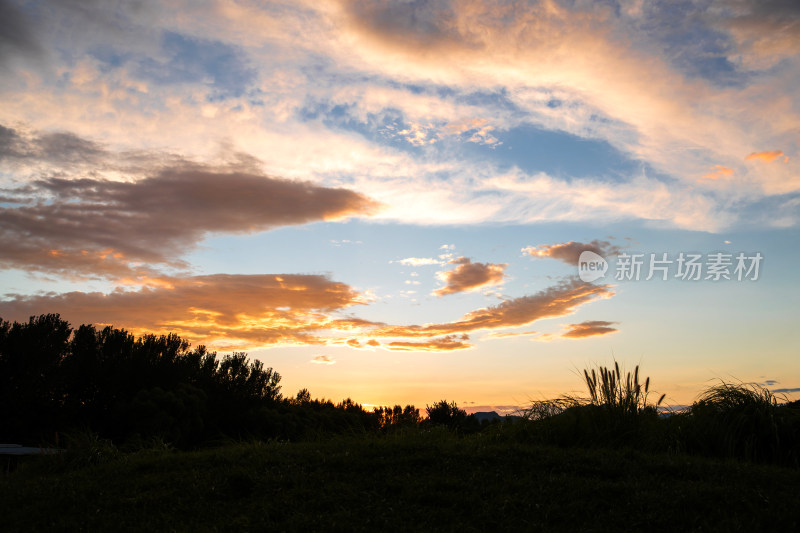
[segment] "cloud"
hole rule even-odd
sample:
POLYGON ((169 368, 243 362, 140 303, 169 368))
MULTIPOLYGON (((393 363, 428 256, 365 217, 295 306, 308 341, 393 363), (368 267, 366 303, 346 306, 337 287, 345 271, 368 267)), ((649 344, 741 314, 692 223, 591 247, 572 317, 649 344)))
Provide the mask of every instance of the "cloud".
POLYGON ((336 363, 337 362, 330 357, 331 356, 325 355, 319 355, 310 360, 311 363, 328 365, 332 365, 336 363))
MULTIPOLYGON (((4 251, 0 263, 4 268, 20 268, 77 275, 134 276, 140 269, 135 263, 144 262, 183 266, 178 258, 211 233, 247 233, 267 230, 281 226, 367 215, 379 208, 377 203, 358 193, 343 188, 328 188, 297 180, 288 180, 251 172, 188 164, 164 169, 152 176, 134 181, 116 181, 89 178, 75 179, 53 178, 38 180, 23 187, 0 189, 0 193, 16 200, 16 205, 0 208, 0 246, 4 251)), ((54 141, 66 154, 94 153, 94 149, 71 138, 59 137, 54 141)))
POLYGON ((8 320, 25 320, 30 316, 46 313, 58 313, 73 324, 88 323, 114 325, 138 334, 147 332, 158 333, 173 332, 195 343, 211 344, 220 347, 233 346, 247 347, 304 344, 324 344, 326 340, 322 333, 328 331, 346 332, 376 326, 372 322, 346 317, 338 317, 336 313, 354 305, 366 303, 361 295, 346 284, 332 281, 324 276, 287 274, 273 275, 217 275, 164 278, 161 285, 127 291, 117 290, 107 294, 76 292, 30 296, 8 295, 0 304, 0 316, 8 320))
POLYGON ((393 261, 404 265, 415 266, 441 265, 444 263, 439 260, 431 258, 423 258, 411 257, 393 261))
POLYGON ((717 180, 723 178, 729 178, 734 174, 734 170, 730 168, 720 165, 715 165, 712 169, 712 171, 704 175, 702 179, 717 180))
POLYGON ((429 125, 414 124, 405 129, 397 132, 397 134, 403 137, 411 144, 415 146, 423 146, 437 142, 437 135, 430 133, 433 127, 429 125))
POLYGON ((545 174, 527 175, 517 169, 502 174, 498 173, 485 177, 482 183, 483 189, 494 192, 495 198, 510 195, 506 204, 493 205, 490 199, 484 202, 483 210, 498 208, 487 219, 500 219, 510 222, 514 220, 530 222, 558 221, 574 223, 578 221, 588 221, 595 223, 599 220, 642 220, 660 222, 664 225, 674 225, 680 227, 716 231, 734 221, 733 215, 721 208, 715 199, 697 190, 689 191, 678 189, 663 182, 643 175, 620 183, 611 183, 589 179, 574 179, 568 182, 545 174))
MULTIPOLYGON (((800 188, 796 166, 771 174, 729 164, 741 179, 735 184, 717 183, 713 192, 686 189, 718 161, 739 161, 755 143, 785 143, 799 117, 791 88, 797 85, 796 47, 783 45, 782 68, 756 76, 738 75, 743 63, 736 59, 753 42, 792 32, 774 13, 793 21, 793 11, 780 4, 765 10, 752 2, 690 3, 679 10, 659 2, 642 9, 612 9, 602 3, 468 1, 457 3, 326 2, 276 8, 272 4, 213 2, 190 6, 193 16, 186 18, 187 2, 117 4, 58 2, 45 9, 27 9, 47 49, 69 51, 58 55, 58 81, 25 70, 4 88, 4 124, 25 120, 39 128, 60 127, 130 149, 164 148, 192 157, 205 157, 211 144, 225 137, 270 163, 269 173, 335 186, 345 185, 389 204, 381 218, 414 223, 528 222, 538 220, 637 218, 688 228, 718 229, 735 219, 742 199, 755 202, 765 194, 780 194, 800 188), (642 184, 635 176, 594 174, 582 184, 562 175, 529 196, 525 191, 487 188, 483 173, 502 174, 508 165, 477 164, 449 144, 489 141, 522 126, 528 131, 553 131, 610 144, 629 162, 639 162, 650 175, 642 184), (432 124, 427 136, 449 140, 408 152, 405 143, 381 143, 376 132, 389 124, 397 131, 432 124), (752 29, 770 23, 770 32, 734 33, 730 21, 752 29), (229 56, 244 68, 230 72, 213 61, 229 56), (179 83, 168 75, 173 64, 188 81, 179 83), (727 85, 707 75, 729 71, 727 85), (686 57, 707 67, 687 71, 686 57)), ((522 181, 538 181, 536 168, 521 173, 522 181)))
POLYGON ((736 42, 736 47, 731 50, 730 54, 735 61, 750 69, 757 70, 764 70, 772 67, 782 60, 794 56, 800 47, 800 8, 797 3, 790 0, 721 0, 716 2, 725 16, 718 22, 717 26, 728 30, 736 42))
POLYGON ((453 335, 449 335, 444 337, 421 342, 413 341, 395 341, 387 343, 383 345, 387 349, 395 351, 433 351, 437 352, 458 350, 472 348, 471 344, 464 342, 469 337, 465 335, 457 336, 453 335))
POLYGON ((445 283, 445 287, 433 291, 434 295, 441 296, 467 291, 472 291, 484 287, 498 284, 503 282, 505 276, 504 271, 508 264, 472 263, 470 259, 465 257, 460 257, 448 263, 457 265, 456 269, 440 273, 438 278, 445 283))
POLYGON ((570 324, 567 331, 561 335, 561 337, 568 338, 583 338, 593 336, 603 335, 616 332, 619 329, 611 327, 618 322, 598 321, 586 321, 576 324, 570 324))
POLYGON ((42 133, 21 131, 6 127, 0 124, 0 161, 6 160, 13 161, 43 161, 51 163, 75 165, 80 164, 99 164, 110 155, 101 145, 69 132, 48 132, 42 133))
POLYGON ((478 118, 473 118, 449 123, 444 126, 444 130, 447 134, 459 136, 466 133, 471 135, 467 139, 468 142, 493 146, 498 146, 504 144, 490 133, 496 128, 488 123, 488 119, 478 118))
POLYGON ((32 27, 24 12, 11 2, 4 0, 0 2, 0 67, 4 66, 18 55, 28 59, 39 57, 43 51, 32 27))
POLYGON ((472 118, 439 124, 411 122, 407 128, 394 132, 395 128, 387 125, 383 130, 387 133, 401 137, 414 146, 420 147, 433 144, 448 137, 455 137, 462 138, 468 142, 494 147, 504 144, 491 133, 495 128, 486 119, 478 118, 472 118))
MULTIPOLYGON (((588 181, 597 188, 608 185, 604 195, 615 207, 601 213, 604 218, 623 211, 640 218, 665 220, 680 227, 693 227, 680 198, 692 190, 732 218, 740 201, 797 190, 800 186, 796 166, 780 175, 767 175, 736 166, 737 184, 718 184, 718 191, 707 195, 693 188, 693 182, 717 161, 738 161, 746 148, 761 140, 789 142, 798 118, 796 99, 788 96, 798 80, 797 46, 781 45, 786 60, 781 69, 756 77, 737 72, 736 39, 724 34, 730 27, 716 22, 752 17, 761 22, 768 20, 776 35, 799 32, 778 27, 782 19, 752 2, 688 5, 681 11, 656 3, 634 16, 625 10, 616 11, 601 3, 572 3, 546 2, 512 3, 477 1, 431 4, 374 2, 367 8, 357 1, 342 1, 335 12, 361 61, 388 77, 404 79, 418 86, 428 84, 489 93, 499 86, 518 120, 502 118, 498 129, 514 128, 520 122, 585 138, 605 140, 632 161, 642 161, 667 179, 647 179, 654 196, 668 192, 673 198, 663 216, 642 208, 649 203, 646 190, 627 196, 635 180, 596 177, 588 181)), ((554 194, 557 189, 541 190, 538 196, 544 205, 568 203, 568 196, 554 194)), ((795 17, 797 11, 780 2, 774 10, 795 17)), ((771 34, 752 32, 766 39, 771 34)), ((703 211, 694 208, 695 218, 703 211)))
MULTIPOLYGON (((570 314, 580 305, 614 295, 609 286, 600 286, 569 280, 533 295, 507 300, 498 305, 469 312, 458 321, 423 325, 388 325, 341 314, 346 308, 367 303, 364 296, 345 284, 333 281, 323 276, 290 274, 240 275, 215 274, 206 276, 168 277, 155 279, 149 285, 136 290, 116 290, 107 294, 97 292, 87 293, 77 291, 61 294, 27 295, 8 295, 0 304, 0 316, 8 320, 23 320, 42 313, 58 313, 73 324, 88 323, 125 328, 135 334, 173 332, 194 343, 208 344, 220 349, 265 347, 304 344, 343 344, 342 334, 364 336, 369 338, 363 345, 394 350, 448 351, 470 347, 467 334, 481 330, 495 330, 526 325, 540 319, 570 314), (376 338, 389 338, 389 342, 381 343, 376 338)), ((362 345, 357 338, 350 337, 345 343, 358 349, 362 345)))
POLYGON ((760 161, 766 163, 770 163, 781 157, 784 157, 784 162, 788 162, 789 158, 783 152, 779 150, 774 151, 754 152, 745 157, 745 161, 760 161))
POLYGON ((798 388, 787 388, 773 389, 772 392, 775 393, 787 394, 790 393, 800 392, 800 387, 796 387, 798 388))
POLYGON ((522 253, 527 253, 533 257, 557 259, 568 264, 577 266, 580 254, 585 251, 591 251, 603 257, 617 254, 621 249, 617 246, 610 243, 611 242, 596 239, 588 243, 573 241, 549 245, 530 246, 522 249, 522 253))
POLYGON ((503 338, 525 336, 531 336, 541 334, 537 331, 513 332, 496 332, 492 331, 485 338, 503 338))
POLYGON ((473 311, 466 314, 459 320, 452 322, 404 326, 390 326, 378 327, 369 333, 374 337, 404 337, 408 338, 429 337, 468 333, 481 330, 493 330, 527 325, 541 319, 567 315, 573 313, 577 307, 601 298, 608 298, 614 295, 610 285, 595 285, 571 279, 532 295, 509 299, 497 305, 473 311))

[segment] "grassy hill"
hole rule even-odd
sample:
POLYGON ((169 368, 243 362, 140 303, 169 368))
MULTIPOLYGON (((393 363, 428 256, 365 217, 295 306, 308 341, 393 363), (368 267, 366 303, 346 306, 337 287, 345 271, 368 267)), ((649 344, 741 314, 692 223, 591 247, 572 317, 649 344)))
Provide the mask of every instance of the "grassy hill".
POLYGON ((521 531, 800 531, 800 516, 797 511, 800 470, 679 455, 652 454, 630 450, 565 449, 519 442, 498 433, 457 437, 443 428, 398 435, 338 437, 317 442, 281 443, 237 443, 190 452, 153 448, 123 455, 101 444, 62 456, 30 458, 17 471, 0 478, 0 511, 4 531, 521 531))

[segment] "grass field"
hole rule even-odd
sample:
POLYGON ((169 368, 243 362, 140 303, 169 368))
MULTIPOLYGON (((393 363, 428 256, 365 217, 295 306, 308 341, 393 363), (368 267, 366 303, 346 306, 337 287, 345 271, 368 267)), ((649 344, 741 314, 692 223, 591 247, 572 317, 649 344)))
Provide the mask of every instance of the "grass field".
POLYGON ((3 531, 555 531, 800 531, 800 470, 678 455, 650 454, 636 451, 546 447, 486 433, 458 438, 441 428, 400 436, 357 436, 296 443, 237 443, 192 452, 149 449, 133 453, 104 455, 102 448, 94 454, 29 459, 18 470, 0 479, 0 513, 3 531))

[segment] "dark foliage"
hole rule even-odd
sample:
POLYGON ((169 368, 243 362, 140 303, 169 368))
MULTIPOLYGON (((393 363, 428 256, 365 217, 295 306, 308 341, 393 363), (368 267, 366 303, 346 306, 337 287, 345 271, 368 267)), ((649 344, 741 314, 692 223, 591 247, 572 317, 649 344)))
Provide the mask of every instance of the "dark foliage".
POLYGON ((430 406, 426 406, 426 409, 428 417, 426 421, 427 425, 440 426, 444 426, 452 430, 464 433, 472 433, 480 430, 481 426, 473 415, 469 415, 454 402, 449 403, 445 400, 441 400, 430 406))
POLYGON ((118 444, 135 443, 157 438, 185 448, 223 437, 299 438, 324 432, 359 431, 377 428, 377 417, 349 399, 335 406, 330 402, 311 401, 307 391, 297 402, 285 402, 280 393, 280 375, 258 361, 249 361, 245 353, 235 353, 221 357, 202 346, 193 349, 176 335, 146 335, 138 339, 123 330, 106 327, 100 330, 90 325, 83 325, 74 330, 56 314, 33 317, 26 323, 0 321, 0 441, 37 445, 56 442, 59 434, 87 430, 118 444))
POLYGON ((258 361, 250 361, 244 352, 220 356, 202 346, 193 349, 177 335, 147 335, 137 338, 121 329, 83 325, 74 330, 56 314, 33 317, 27 323, 0 321, 0 441, 30 445, 61 446, 84 451, 75 456, 80 464, 95 464, 114 457, 118 450, 166 446, 190 448, 231 439, 316 440, 328 435, 464 435, 481 432, 490 440, 501 438, 548 445, 637 449, 647 451, 696 454, 794 466, 800 466, 800 409, 797 402, 781 404, 770 391, 759 385, 722 383, 707 390, 686 412, 672 413, 659 408, 664 396, 650 403, 650 379, 639 382, 639 368, 624 374, 618 365, 583 372, 589 398, 567 396, 533 403, 521 416, 481 423, 454 403, 442 400, 426 407, 427 419, 412 405, 375 408, 369 412, 349 398, 337 403, 326 399, 313 399, 308 389, 302 389, 292 398, 282 398, 279 374, 258 361))
POLYGON ((385 432, 391 432, 403 429, 417 428, 422 420, 418 409, 411 405, 407 405, 403 407, 396 405, 393 407, 377 407, 373 410, 378 418, 378 423, 381 429, 385 432))

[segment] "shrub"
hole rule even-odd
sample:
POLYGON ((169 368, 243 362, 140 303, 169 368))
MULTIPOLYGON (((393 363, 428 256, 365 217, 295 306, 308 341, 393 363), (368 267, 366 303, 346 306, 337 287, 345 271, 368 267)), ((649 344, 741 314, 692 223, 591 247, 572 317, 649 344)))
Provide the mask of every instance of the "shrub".
POLYGON ((765 462, 772 462, 797 465, 800 458, 800 413, 790 407, 779 405, 777 397, 766 388, 758 384, 730 383, 722 382, 706 390, 691 407, 685 418, 684 439, 686 450, 690 452, 765 462))
POLYGON ((655 404, 648 402, 650 391, 650 377, 646 378, 643 385, 639 380, 639 366, 623 375, 619 365, 616 361, 613 368, 603 366, 582 372, 590 397, 564 396, 555 399, 533 402, 529 408, 523 411, 523 419, 527 423, 517 429, 518 434, 524 438, 559 445, 607 445, 630 444, 654 446, 656 439, 648 437, 658 422, 657 408, 666 397, 662 394, 655 404))

